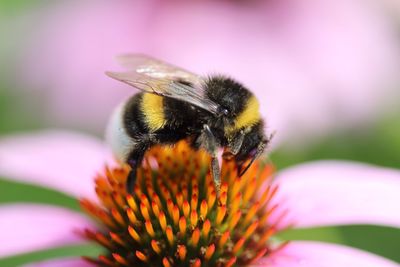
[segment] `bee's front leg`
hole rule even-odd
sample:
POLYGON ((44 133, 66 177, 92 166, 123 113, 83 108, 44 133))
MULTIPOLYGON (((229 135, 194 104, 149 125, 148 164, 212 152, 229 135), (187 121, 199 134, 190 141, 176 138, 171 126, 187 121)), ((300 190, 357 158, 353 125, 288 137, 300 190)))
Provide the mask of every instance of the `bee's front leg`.
POLYGON ((218 146, 216 139, 212 132, 210 128, 206 123, 203 128, 202 139, 202 145, 211 156, 212 157, 211 162, 211 170, 214 182, 217 192, 218 196, 219 195, 221 183, 220 174, 220 168, 218 158, 217 156, 218 146))
POLYGON ((229 145, 230 153, 234 155, 237 155, 239 151, 242 146, 244 140, 245 134, 243 130, 242 129, 232 141, 229 145))
POLYGON ((147 145, 143 145, 135 148, 130 154, 127 161, 128 165, 132 168, 127 178, 126 185, 126 189, 129 194, 132 194, 133 192, 136 181, 137 175, 137 170, 138 168, 141 164, 145 153, 148 147, 147 145))
POLYGON ((221 184, 221 178, 220 180, 221 173, 218 158, 213 156, 211 160, 211 169, 213 178, 217 193, 217 196, 219 196, 221 184))

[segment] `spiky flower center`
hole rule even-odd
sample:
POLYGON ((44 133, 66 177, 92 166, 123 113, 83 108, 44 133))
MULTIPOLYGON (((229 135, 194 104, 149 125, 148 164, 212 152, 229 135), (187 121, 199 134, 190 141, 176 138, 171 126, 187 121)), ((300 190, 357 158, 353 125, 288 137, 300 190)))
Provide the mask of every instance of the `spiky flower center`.
POLYGON ((237 176, 237 167, 234 161, 223 161, 221 171, 222 186, 218 197, 209 170, 210 157, 204 152, 193 150, 183 141, 172 147, 153 147, 146 155, 143 166, 138 170, 137 184, 132 195, 126 193, 125 182, 129 171, 129 167, 106 168, 105 172, 96 178, 96 192, 101 203, 100 205, 85 199, 81 201, 82 208, 99 221, 104 226, 96 231, 85 229, 85 236, 105 247, 107 252, 96 259, 87 259, 99 266, 191 266, 195 267, 206 266, 244 266, 253 262, 259 258, 267 255, 272 252, 269 242, 270 238, 276 231, 274 223, 270 223, 270 215, 276 207, 269 204, 277 189, 269 184, 273 166, 257 160, 242 178, 237 176))

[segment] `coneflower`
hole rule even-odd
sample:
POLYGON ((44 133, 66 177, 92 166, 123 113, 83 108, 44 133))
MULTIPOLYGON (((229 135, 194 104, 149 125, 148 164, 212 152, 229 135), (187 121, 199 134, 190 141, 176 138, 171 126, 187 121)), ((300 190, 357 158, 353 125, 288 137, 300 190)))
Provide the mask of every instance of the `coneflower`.
MULTIPOLYGON (((93 265, 102 266, 225 266, 295 267, 300 266, 314 267, 361 266, 399 267, 397 263, 370 253, 341 245, 310 241, 292 241, 285 246, 276 242, 281 229, 292 222, 294 228, 344 224, 374 224, 400 228, 400 215, 398 211, 400 180, 400 172, 396 170, 352 162, 336 161, 321 161, 305 163, 279 172, 270 185, 273 168, 270 164, 261 160, 256 162, 243 177, 237 178, 235 162, 222 162, 223 191, 218 198, 208 172, 209 157, 201 152, 194 152, 183 142, 172 148, 155 148, 149 152, 139 174, 137 186, 132 196, 126 195, 124 182, 129 171, 128 167, 107 168, 96 179, 96 191, 99 196, 98 202, 93 195, 93 173, 103 170, 104 162, 109 162, 109 152, 102 141, 82 134, 60 131, 44 131, 34 134, 21 134, 0 139, 0 175, 38 185, 76 196, 84 196, 94 201, 82 200, 82 206, 100 223, 95 225, 82 213, 60 207, 27 202, 24 193, 15 196, 21 203, 4 203, 0 209, 0 226, 3 243, 0 247, 0 266, 14 266, 45 267, 63 266, 86 267, 93 265), (62 250, 64 246, 87 244, 75 234, 78 228, 86 239, 96 240, 104 250, 100 252, 81 251, 72 255, 66 252, 51 256, 46 250, 55 248, 62 250), (92 259, 80 257, 90 252, 92 259), (47 256, 37 259, 40 252, 47 256)), ((7 183, 1 188, 7 196, 7 183)))
POLYGON ((106 249, 106 253, 95 259, 86 258, 99 266, 194 266, 244 266, 251 263, 273 251, 269 238, 276 232, 274 222, 269 222, 269 215, 277 208, 268 204, 278 189, 269 185, 261 187, 264 183, 269 183, 273 168, 270 164, 259 160, 240 178, 237 174, 237 167, 234 161, 223 161, 221 169, 221 190, 218 196, 209 171, 210 158, 205 152, 192 150, 184 140, 173 147, 155 147, 146 154, 143 166, 138 171, 138 179, 132 195, 126 193, 125 184, 129 171, 129 167, 106 168, 104 174, 98 175, 95 181, 97 196, 102 204, 96 204, 86 199, 82 200, 81 204, 85 211, 98 220, 103 226, 97 231, 85 230, 84 235, 89 239, 94 240, 106 249))

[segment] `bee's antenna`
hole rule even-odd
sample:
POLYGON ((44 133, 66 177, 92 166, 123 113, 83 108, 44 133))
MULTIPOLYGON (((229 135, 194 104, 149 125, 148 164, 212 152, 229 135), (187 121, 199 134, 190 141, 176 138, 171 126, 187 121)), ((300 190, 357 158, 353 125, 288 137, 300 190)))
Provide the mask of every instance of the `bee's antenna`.
POLYGON ((242 170, 240 171, 239 176, 240 177, 248 170, 257 157, 256 155, 254 156, 253 156, 251 160, 247 166, 242 170))
POLYGON ((244 169, 240 171, 239 176, 240 177, 246 172, 257 158, 262 154, 265 149, 266 145, 270 139, 266 142, 264 141, 259 144, 257 148, 257 150, 253 157, 251 159, 249 163, 244 169))

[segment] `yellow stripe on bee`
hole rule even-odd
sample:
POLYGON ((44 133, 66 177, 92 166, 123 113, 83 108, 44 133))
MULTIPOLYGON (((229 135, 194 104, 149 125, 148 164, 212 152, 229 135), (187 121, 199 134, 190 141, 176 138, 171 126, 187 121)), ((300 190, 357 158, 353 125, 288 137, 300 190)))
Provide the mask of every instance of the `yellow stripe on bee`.
POLYGON ((226 127, 225 129, 226 133, 230 134, 235 132, 236 131, 253 125, 260 121, 259 103, 256 97, 255 96, 251 96, 248 100, 243 111, 238 115, 233 126, 226 127))
POLYGON ((147 125, 150 129, 151 133, 161 128, 165 125, 166 121, 164 111, 163 98, 164 97, 153 94, 148 93, 144 93, 143 96, 141 106, 141 110, 144 115, 147 125))

